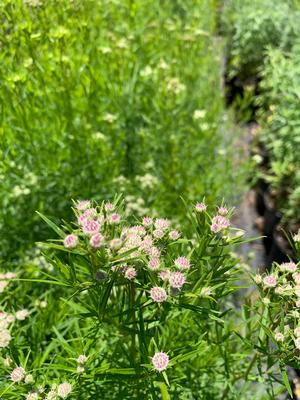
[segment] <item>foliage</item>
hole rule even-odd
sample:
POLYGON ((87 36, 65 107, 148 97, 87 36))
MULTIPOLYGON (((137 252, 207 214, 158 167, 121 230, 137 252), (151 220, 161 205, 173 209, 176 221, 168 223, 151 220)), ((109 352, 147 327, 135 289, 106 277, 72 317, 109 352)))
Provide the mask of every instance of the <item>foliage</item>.
POLYGON ((297 61, 300 53, 299 45, 296 43, 291 52, 286 54, 274 49, 268 51, 268 60, 262 73, 262 80, 260 86, 261 90, 261 94, 258 101, 261 106, 260 119, 262 127, 259 133, 258 137, 267 151, 270 158, 270 170, 266 172, 266 177, 270 182, 277 200, 277 206, 283 213, 286 221, 289 221, 291 228, 299 222, 300 190, 300 154, 297 150, 300 146, 300 117, 298 104, 300 91, 300 69, 297 61))
POLYGON ((223 118, 223 101, 220 64, 222 44, 213 38, 216 11, 213 0, 176 2, 122 1, 59 1, 20 1, 1 1, 0 10, 2 23, 0 28, 1 56, 1 156, 0 225, 2 257, 14 258, 36 240, 47 237, 48 233, 37 216, 33 217, 35 210, 59 217, 68 216, 70 198, 102 196, 109 198, 115 190, 127 194, 129 211, 142 214, 151 206, 159 211, 172 213, 181 219, 177 202, 181 194, 192 200, 205 193, 209 202, 236 193, 237 172, 233 167, 232 133, 223 118))
MULTIPOLYGON (((129 225, 125 218, 119 197, 113 203, 89 204, 75 203, 76 222, 65 222, 61 229, 43 215, 40 215, 55 231, 59 238, 43 244, 44 251, 54 268, 51 273, 40 270, 40 275, 33 279, 20 272, 15 284, 13 278, 5 290, 2 304, 5 308, 4 322, 11 314, 22 279, 36 289, 46 282, 58 290, 44 293, 48 306, 28 305, 29 299, 25 297, 29 311, 21 321, 10 322, 11 339, 3 350, 1 397, 13 400, 30 393, 39 393, 39 398, 46 398, 51 390, 56 392, 60 383, 67 382, 73 386, 69 398, 123 398, 176 398, 191 399, 252 398, 255 392, 260 399, 271 398, 259 393, 260 385, 255 386, 250 382, 256 379, 255 363, 258 356, 253 358, 251 340, 242 337, 245 324, 233 309, 236 305, 230 297, 241 286, 242 266, 231 254, 231 246, 243 243, 243 234, 230 226, 229 219, 231 213, 224 207, 210 211, 199 205, 185 212, 194 229, 186 234, 178 232, 175 236, 171 222, 163 218, 137 220, 138 225, 129 225), (157 370, 152 356, 162 351, 168 354, 169 362, 162 371, 157 370), (24 375, 18 384, 12 381, 17 366, 33 376, 31 384, 26 383, 24 375), (79 355, 88 357, 82 363, 79 355), (151 263, 155 257, 159 264, 151 263)), ((281 389, 275 384, 273 389, 279 393, 281 389)), ((268 384, 268 391, 274 386, 268 384)))
POLYGON ((266 55, 266 49, 271 46, 282 50, 286 50, 290 49, 295 39, 299 34, 299 3, 293 1, 279 0, 275 2, 271 0, 230 0, 225 7, 224 16, 224 29, 229 36, 228 40, 229 52, 229 73, 230 77, 238 76, 244 81, 257 75, 262 65, 266 55))

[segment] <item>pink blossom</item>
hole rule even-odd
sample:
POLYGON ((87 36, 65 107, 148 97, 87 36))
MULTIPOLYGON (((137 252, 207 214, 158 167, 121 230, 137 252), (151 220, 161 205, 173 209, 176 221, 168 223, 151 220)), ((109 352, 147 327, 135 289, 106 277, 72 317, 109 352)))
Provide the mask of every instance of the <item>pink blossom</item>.
POLYGON ((296 264, 292 262, 287 262, 289 263, 284 263, 280 265, 280 269, 283 270, 290 272, 294 272, 297 271, 297 266, 296 264))
POLYGON ((174 265, 181 269, 189 269, 190 267, 190 263, 188 259, 185 257, 181 256, 177 258, 174 263, 176 264, 174 265))
POLYGON ((175 240, 179 239, 180 235, 180 233, 176 230, 172 230, 171 232, 170 230, 169 237, 171 240, 175 240))
POLYGON ((12 372, 10 376, 12 381, 14 382, 18 382, 22 380, 25 376, 25 372, 24 368, 20 367, 16 367, 12 372))
POLYGON ((115 208, 114 204, 110 202, 107 202, 104 207, 105 207, 105 210, 108 211, 113 211, 115 208))
POLYGON ((225 207, 222 206, 218 208, 218 214, 224 216, 227 214, 228 214, 228 209, 225 207))
POLYGON ((137 276, 137 272, 135 268, 131 267, 130 267, 125 270, 125 277, 130 280, 136 279, 134 278, 137 276))
POLYGON ((11 336, 9 331, 7 329, 3 329, 3 327, 0 331, 0 349, 8 346, 11 340, 11 336))
POLYGON ((84 213, 79 216, 77 221, 79 225, 85 224, 84 223, 85 221, 97 215, 97 210, 94 208, 89 208, 85 210, 84 213))
POLYGON ((100 229, 100 225, 97 221, 93 220, 87 220, 83 223, 82 230, 83 232, 88 235, 93 235, 97 233, 98 233, 99 229, 100 229))
POLYGON ((198 212, 202 212, 206 211, 207 207, 203 202, 198 202, 195 206, 196 211, 198 212))
POLYGON ((148 227, 152 225, 153 221, 152 218, 148 217, 144 217, 142 222, 144 226, 148 227))
POLYGON ((110 223, 117 224, 120 222, 121 218, 121 216, 119 214, 115 213, 114 213, 110 215, 109 219, 110 223))
POLYGON ((97 233, 92 236, 91 237, 89 242, 91 246, 91 247, 95 248, 99 248, 103 244, 104 238, 100 233, 97 233))
POLYGON ((300 349, 300 337, 296 338, 294 342, 295 342, 295 344, 296 348, 300 349))
POLYGON ((70 383, 64 382, 58 386, 57 391, 58 396, 64 399, 65 398, 71 393, 72 389, 72 387, 70 383))
POLYGON ((116 239, 112 239, 110 242, 110 247, 115 250, 120 249, 123 243, 123 241, 119 238, 114 238, 116 239))
POLYGON ((78 356, 77 361, 78 364, 85 364, 87 360, 88 359, 86 355, 82 354, 78 356))
POLYGON ((70 234, 66 236, 63 242, 64 246, 64 247, 69 248, 75 248, 78 244, 79 240, 76 234, 70 234))
POLYGON ((163 270, 165 271, 161 271, 159 274, 159 277, 163 280, 165 280, 163 281, 169 280, 170 276, 170 271, 166 270, 163 270))
POLYGON ((300 308, 300 300, 297 300, 295 304, 296 304, 296 307, 300 308))
POLYGON ((296 337, 300 337, 300 327, 296 327, 294 330, 294 334, 296 337))
POLYGON ((29 315, 30 314, 28 310, 27 309, 23 309, 16 312, 16 319, 19 320, 25 320, 29 315))
POLYGON ((278 341, 283 342, 284 340, 284 335, 282 333, 278 332, 276 332, 275 335, 275 340, 278 341))
POLYGON ((149 260, 149 261, 148 265, 151 270, 155 270, 159 269, 160 263, 160 262, 159 258, 155 257, 151 257, 149 260))
POLYGON ((150 291, 150 296, 154 301, 159 303, 167 300, 167 295, 166 290, 160 287, 153 287, 150 291))
POLYGON ((171 287, 180 289, 185 283, 186 281, 185 275, 183 273, 179 272, 173 272, 170 277, 169 280, 169 282, 171 287))
POLYGON ((135 225, 130 228, 130 232, 131 232, 137 235, 143 236, 147 233, 146 232, 145 228, 141 225, 135 225))
POLYGON ((85 211, 86 209, 90 207, 90 201, 88 200, 81 200, 81 202, 80 200, 76 206, 77 210, 81 211, 85 211))
POLYGON ((275 287, 277 283, 277 280, 275 276, 273 275, 268 275, 264 277, 263 282, 265 286, 270 287, 275 287))
POLYGON ((166 370, 169 362, 169 358, 167 354, 163 352, 157 352, 152 358, 152 363, 155 369, 160 372, 166 370))
POLYGON ((153 241, 150 235, 146 235, 145 237, 144 235, 143 242, 141 244, 140 249, 145 251, 145 252, 150 250, 153 244, 153 241))
POLYGON ((164 230, 168 229, 170 225, 170 221, 166 219, 160 218, 158 219, 156 219, 155 224, 155 228, 159 230, 164 230))
POLYGON ((295 273, 292 275, 294 280, 296 284, 300 284, 300 273, 295 273))
POLYGON ((218 215, 214 217, 213 217, 211 225, 211 231, 215 233, 217 233, 225 229, 227 229, 230 225, 230 221, 226 218, 224 216, 218 215))
POLYGON ((155 229, 153 232, 153 236, 158 239, 162 239, 164 235, 164 231, 161 229, 155 229))

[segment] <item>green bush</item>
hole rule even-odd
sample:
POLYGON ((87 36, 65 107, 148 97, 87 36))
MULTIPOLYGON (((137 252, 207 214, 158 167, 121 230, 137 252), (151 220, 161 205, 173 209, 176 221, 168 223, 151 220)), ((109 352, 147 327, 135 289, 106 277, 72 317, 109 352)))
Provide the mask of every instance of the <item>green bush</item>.
POLYGON ((296 43, 290 53, 283 53, 279 50, 275 49, 270 49, 265 67, 262 73, 262 80, 260 86, 261 93, 259 97, 258 102, 261 107, 260 120, 262 126, 258 138, 262 142, 268 153, 270 160, 270 168, 266 175, 267 180, 271 183, 271 186, 276 198, 278 208, 283 212, 286 221, 289 220, 290 227, 299 222, 300 192, 300 153, 298 150, 300 147, 300 114, 299 107, 300 85, 300 69, 298 61, 300 54, 300 46, 296 43))
POLYGON ((59 217, 68 214, 68 204, 71 198, 92 198, 101 194, 108 198, 116 190, 124 192, 136 213, 145 214, 149 206, 179 216, 178 207, 180 194, 192 200, 206 192, 208 201, 228 195, 237 196, 237 173, 233 167, 231 143, 232 139, 224 117, 220 64, 222 44, 214 39, 216 10, 214 0, 177 2, 83 1, 5 1, 0 4, 1 24, 0 32, 1 54, 1 141, 2 159, 0 174, 2 182, 0 192, 1 248, 2 256, 14 258, 22 248, 47 235, 34 213, 35 209, 59 217))
POLYGON ((244 81, 256 75, 266 55, 266 50, 269 45, 284 50, 290 49, 295 39, 299 34, 299 4, 293 1, 279 0, 275 1, 271 0, 230 0, 226 5, 224 12, 224 25, 226 33, 229 35, 228 41, 229 51, 229 75, 232 77, 237 75, 244 81))

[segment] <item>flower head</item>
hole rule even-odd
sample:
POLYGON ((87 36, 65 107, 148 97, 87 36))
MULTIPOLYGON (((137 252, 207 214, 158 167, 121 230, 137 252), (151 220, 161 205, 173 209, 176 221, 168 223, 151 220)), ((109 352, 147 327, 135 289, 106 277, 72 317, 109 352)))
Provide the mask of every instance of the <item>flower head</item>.
POLYGON ((88 208, 89 208, 91 203, 90 202, 89 200, 82 200, 78 202, 76 206, 76 209, 80 211, 84 211, 88 208))
POLYGON ((163 280, 165 281, 169 280, 171 274, 169 270, 164 270, 166 271, 162 271, 159 273, 159 277, 163 280))
POLYGON ((110 215, 109 219, 110 223, 114 224, 118 224, 120 222, 121 218, 121 217, 118 213, 114 213, 110 215))
POLYGON ((22 380, 25 376, 25 372, 24 368, 20 367, 16 367, 12 372, 10 376, 12 381, 14 382, 18 382, 22 380))
POLYGON ((174 272, 170 274, 169 282, 171 287, 180 289, 185 283, 186 281, 185 275, 181 272, 174 272))
POLYGON ((87 360, 88 359, 86 355, 82 354, 78 356, 77 361, 78 364, 85 364, 87 360))
POLYGON ((16 312, 16 319, 19 320, 25 320, 29 315, 30 314, 28 310, 27 309, 23 309, 16 312))
POLYGON ((156 229, 160 230, 164 230, 168 229, 170 225, 170 221, 168 219, 158 218, 157 220, 156 218, 155 225, 154 223, 156 229))
POLYGON ((0 332, 0 349, 8 346, 11 340, 11 336, 9 330, 5 329, 1 329, 0 332))
POLYGON ((145 227, 148 227, 152 225, 153 223, 153 222, 152 218, 148 217, 144 217, 142 222, 145 227))
POLYGON ((213 233, 217 233, 223 230, 228 228, 230 225, 230 221, 225 217, 221 215, 216 215, 218 216, 213 217, 211 225, 211 230, 213 233))
POLYGON ((103 243, 104 237, 99 233, 95 233, 97 234, 92 235, 89 242, 91 246, 91 247, 96 248, 94 249, 101 247, 103 243))
POLYGON ((79 241, 77 235, 73 234, 70 234, 66 236, 63 242, 64 246, 64 247, 69 248, 73 248, 77 246, 79 241))
POLYGON ((224 216, 228 214, 228 209, 225 207, 222 206, 218 208, 218 214, 224 216))
POLYGON ((198 202, 195 206, 196 211, 198 212, 202 212, 206 211, 207 207, 203 202, 198 202))
POLYGON ((190 263, 188 259, 185 257, 181 256, 177 258, 174 263, 175 263, 175 266, 181 269, 189 269, 190 267, 190 263))
POLYGON ((177 230, 173 230, 169 232, 169 238, 172 240, 176 240, 180 238, 180 234, 177 230))
POLYGON ((135 279, 136 275, 137 277, 137 272, 135 268, 133 267, 128 267, 130 268, 126 268, 125 273, 126 274, 124 274, 127 279, 131 280, 135 279))
POLYGON ((150 291, 150 296, 154 301, 159 303, 167 300, 167 295, 166 290, 160 287, 153 287, 150 291))
POLYGON ((86 235, 90 235, 90 236, 95 234, 98 233, 99 229, 100 229, 100 225, 97 221, 93 220, 87 220, 83 223, 82 230, 86 235))
POLYGON ((154 369, 160 372, 166 370, 169 363, 169 357, 166 353, 162 352, 157 352, 152 358, 152 363, 154 367, 154 369))
POLYGON ((57 395, 62 398, 67 398, 67 397, 70 393, 72 390, 72 385, 67 382, 63 382, 65 383, 60 384, 57 389, 57 395))
POLYGON ((285 341, 284 340, 284 335, 282 333, 278 332, 276 332, 275 335, 275 340, 281 342, 285 341))
POLYGON ((160 262, 159 258, 155 257, 151 257, 149 261, 148 265, 151 270, 155 270, 159 269, 160 263, 160 262))
POLYGON ((277 280, 275 276, 273 275, 268 275, 264 277, 263 282, 265 286, 270 287, 275 287, 277 283, 277 280))
POLYGON ((158 239, 162 239, 164 235, 164 231, 161 229, 155 229, 153 232, 153 236, 158 239))

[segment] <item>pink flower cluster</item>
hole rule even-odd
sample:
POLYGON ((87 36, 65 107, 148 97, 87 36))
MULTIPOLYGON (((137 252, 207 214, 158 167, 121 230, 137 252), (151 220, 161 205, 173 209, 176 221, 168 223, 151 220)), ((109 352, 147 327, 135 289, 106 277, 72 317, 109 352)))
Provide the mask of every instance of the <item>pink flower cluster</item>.
POLYGON ((230 221, 225 217, 221 215, 217 215, 213 217, 211 225, 211 230, 213 233, 217 233, 230 227, 230 221))
POLYGON ((157 352, 152 358, 152 362, 154 369, 158 371, 159 372, 161 372, 167 369, 169 362, 169 356, 164 352, 157 352))

